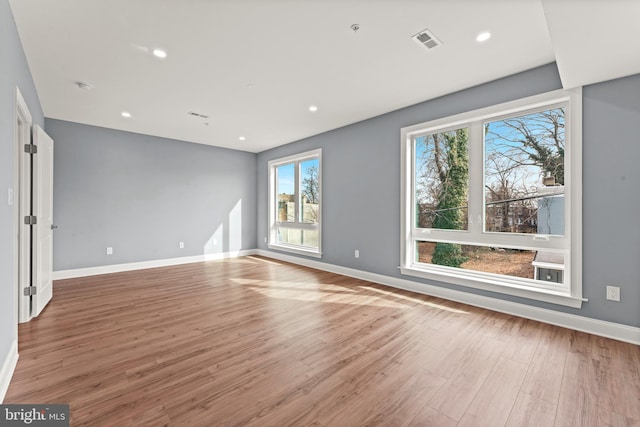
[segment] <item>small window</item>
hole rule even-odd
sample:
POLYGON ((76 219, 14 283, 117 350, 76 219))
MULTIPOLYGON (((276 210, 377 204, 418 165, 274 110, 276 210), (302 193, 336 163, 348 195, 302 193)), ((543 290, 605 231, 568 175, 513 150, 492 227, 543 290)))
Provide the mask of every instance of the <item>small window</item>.
POLYGON ((270 248, 319 257, 321 252, 321 149, 270 161, 269 166, 270 222, 269 244, 270 248))

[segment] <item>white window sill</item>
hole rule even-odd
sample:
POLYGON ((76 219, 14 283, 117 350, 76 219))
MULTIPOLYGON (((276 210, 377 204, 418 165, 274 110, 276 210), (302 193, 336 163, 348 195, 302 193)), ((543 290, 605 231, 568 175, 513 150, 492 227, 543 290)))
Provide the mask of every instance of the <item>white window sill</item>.
POLYGON ((565 306, 576 308, 581 308, 584 299, 580 297, 570 295, 568 292, 548 290, 549 289, 534 289, 529 286, 504 283, 496 280, 482 279, 477 278, 461 273, 438 272, 413 266, 409 267, 400 267, 401 273, 405 275, 447 283, 509 295, 519 297, 565 306))
POLYGON ((302 247, 287 245, 272 244, 268 244, 268 248, 271 249, 292 253, 300 255, 318 258, 322 258, 322 253, 317 250, 311 249, 307 249, 302 247))

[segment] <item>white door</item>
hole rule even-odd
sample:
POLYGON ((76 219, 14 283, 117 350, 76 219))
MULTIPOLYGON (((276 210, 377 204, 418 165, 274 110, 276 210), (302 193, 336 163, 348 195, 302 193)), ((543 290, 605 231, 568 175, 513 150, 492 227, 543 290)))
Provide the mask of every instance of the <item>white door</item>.
POLYGON ((14 251, 17 255, 16 259, 14 280, 16 296, 16 312, 20 323, 29 321, 31 317, 31 297, 25 294, 25 290, 31 286, 32 273, 31 258, 32 226, 25 223, 25 217, 31 214, 31 175, 32 171, 31 162, 31 156, 25 152, 25 146, 31 143, 32 118, 27 106, 18 88, 16 88, 16 97, 15 106, 16 118, 15 173, 15 193, 17 202, 14 209, 14 219, 16 226, 16 239, 14 243, 14 251))
POLYGON ((53 296, 52 275, 53 203, 53 141, 37 124, 33 130, 33 142, 37 149, 37 153, 33 157, 33 211, 37 219, 34 229, 32 254, 33 276, 33 284, 36 288, 35 293, 32 297, 32 317, 38 316, 53 296))

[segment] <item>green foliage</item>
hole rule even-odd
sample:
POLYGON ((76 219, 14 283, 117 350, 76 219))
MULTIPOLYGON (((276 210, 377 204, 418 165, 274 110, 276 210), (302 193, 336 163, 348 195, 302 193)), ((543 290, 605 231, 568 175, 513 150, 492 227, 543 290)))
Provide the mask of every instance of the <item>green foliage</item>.
POLYGON ((432 263, 434 264, 453 267, 459 267, 469 259, 463 255, 461 245, 449 243, 437 243, 432 257, 432 263))
POLYGON ((534 151, 529 153, 529 158, 547 174, 555 178, 555 182, 560 185, 564 185, 564 148, 560 148, 556 151, 544 146, 536 141, 531 141, 532 138, 528 138, 522 143, 525 147, 534 149, 534 151))
MULTIPOLYGON (((468 172, 468 130, 466 128, 442 134, 447 167, 441 175, 442 185, 438 198, 437 213, 432 227, 439 229, 451 229, 458 230, 463 229, 465 221, 465 210, 460 208, 467 204, 468 172)), ((457 244, 443 243, 437 243, 431 263, 448 266, 458 267, 468 259, 463 256, 461 246, 457 244)))
POLYGON ((438 196, 437 213, 432 227, 440 229, 462 229, 464 225, 464 210, 459 208, 466 205, 468 181, 468 133, 467 129, 459 129, 452 133, 443 134, 444 151, 446 152, 446 162, 447 166, 446 170, 442 175, 442 185, 438 196))

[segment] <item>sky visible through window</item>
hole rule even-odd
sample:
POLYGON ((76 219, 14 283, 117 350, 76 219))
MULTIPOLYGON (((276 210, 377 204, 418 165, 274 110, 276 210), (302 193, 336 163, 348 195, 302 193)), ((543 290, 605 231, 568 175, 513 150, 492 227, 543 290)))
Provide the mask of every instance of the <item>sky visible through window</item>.
MULTIPOLYGON (((295 190, 295 166, 292 162, 292 164, 283 165, 278 167, 278 194, 294 194, 295 190)), ((317 172, 319 165, 319 160, 315 158, 304 161, 301 164, 301 181, 310 176, 311 170, 314 166, 317 172)))
POLYGON ((557 184, 564 184, 564 130, 565 124, 563 108, 557 108, 512 118, 485 123, 485 184, 490 187, 503 186, 507 183, 520 195, 532 194, 541 184, 542 177, 546 175, 555 176, 557 184))
POLYGON ((295 168, 295 163, 285 164, 287 165, 278 166, 277 171, 278 175, 278 179, 277 186, 278 184, 277 194, 294 194, 295 168))

